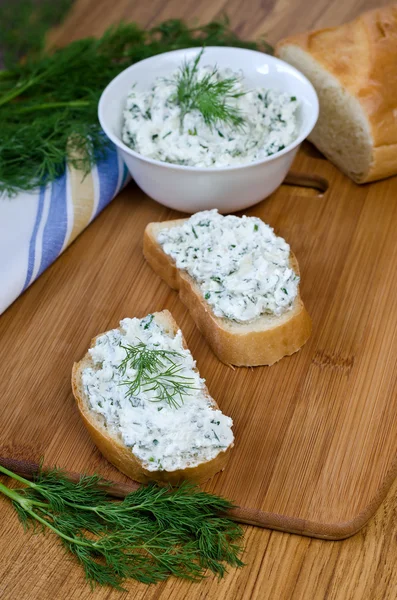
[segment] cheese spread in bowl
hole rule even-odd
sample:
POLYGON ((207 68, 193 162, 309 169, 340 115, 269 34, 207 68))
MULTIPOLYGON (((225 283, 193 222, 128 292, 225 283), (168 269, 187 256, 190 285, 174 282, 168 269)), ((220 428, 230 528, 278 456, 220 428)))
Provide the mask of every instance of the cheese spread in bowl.
MULTIPOLYGON (((199 167, 221 167, 246 164, 265 158, 286 148, 297 137, 298 127, 296 114, 298 105, 297 97, 272 89, 247 87, 242 72, 208 66, 201 67, 193 73, 189 93, 190 110, 184 113, 184 103, 178 100, 178 86, 181 80, 181 70, 176 70, 169 78, 158 77, 149 90, 138 90, 134 84, 127 98, 124 114, 123 140, 125 144, 140 154, 155 160, 181 165, 199 167), (195 102, 194 94, 209 95, 208 90, 212 91, 214 100, 219 102, 224 113, 208 122, 208 100, 204 97, 203 112, 199 111, 200 104, 195 102), (225 82, 230 82, 228 94, 221 94, 225 82), (229 115, 236 117, 228 120, 229 115)), ((192 65, 184 65, 189 69, 192 65)))
POLYGON ((314 88, 302 73, 278 58, 243 48, 207 47, 202 57, 202 48, 193 48, 165 53, 136 63, 118 75, 105 89, 99 103, 99 119, 104 132, 118 148, 134 180, 149 196, 168 207, 189 213, 216 208, 222 213, 244 209, 269 196, 283 181, 301 143, 310 133, 318 117, 318 100, 314 88), (187 67, 198 63, 193 80, 182 87, 178 85, 187 67), (204 80, 207 86, 206 93, 197 94, 197 82, 204 80))

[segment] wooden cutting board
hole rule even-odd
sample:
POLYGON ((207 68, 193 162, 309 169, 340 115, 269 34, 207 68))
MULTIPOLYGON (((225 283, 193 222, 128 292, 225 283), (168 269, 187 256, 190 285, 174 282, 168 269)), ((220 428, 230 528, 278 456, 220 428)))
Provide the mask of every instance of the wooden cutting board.
POLYGON ((284 185, 270 198, 246 212, 271 224, 290 244, 300 263, 302 297, 313 320, 313 336, 300 352, 271 367, 241 368, 233 370, 217 361, 177 296, 151 270, 142 257, 142 236, 146 223, 180 216, 149 199, 134 185, 129 186, 55 263, 0 319, 0 363, 4 372, 0 382, 2 405, 0 455, 37 460, 44 454, 46 464, 57 464, 69 470, 100 473, 117 481, 127 481, 96 451, 79 418, 69 386, 72 362, 83 355, 93 335, 118 325, 119 319, 168 308, 181 327, 200 370, 222 410, 233 418, 236 444, 227 468, 205 487, 232 499, 240 506, 258 509, 262 521, 267 527, 328 539, 343 539, 358 531, 381 503, 397 472, 397 309, 397 178, 358 187, 307 146, 298 156, 293 171, 310 175, 327 192, 284 185))

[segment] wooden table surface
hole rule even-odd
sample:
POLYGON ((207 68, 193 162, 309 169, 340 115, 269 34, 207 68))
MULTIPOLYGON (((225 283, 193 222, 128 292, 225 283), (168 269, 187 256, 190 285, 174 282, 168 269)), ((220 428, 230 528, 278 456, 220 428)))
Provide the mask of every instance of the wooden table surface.
MULTIPOLYGON (((343 542, 329 542, 248 527, 245 533, 245 569, 233 570, 220 582, 211 577, 198 585, 174 580, 155 586, 147 587, 133 583, 127 587, 135 599, 155 600, 243 599, 254 598, 262 600, 302 599, 306 600, 337 599, 343 600, 392 599, 397 597, 396 542, 397 481, 375 516, 360 533, 343 542)), ((78 0, 64 24, 51 34, 51 42, 63 44, 83 36, 100 34, 109 25, 123 19, 135 20, 148 27, 170 17, 177 17, 205 22, 227 13, 234 29, 242 36, 253 38, 264 35, 271 44, 287 34, 315 27, 334 25, 352 18, 362 11, 387 3, 376 0, 320 0, 310 3, 305 0, 252 0, 244 2, 240 0, 157 0, 132 2, 127 0, 78 0)), ((45 539, 41 536, 25 537, 23 548, 13 541, 23 535, 10 504, 1 502, 1 511, 3 535, 0 541, 0 598, 11 599, 122 598, 128 595, 98 588, 92 594, 79 569, 72 570, 57 540, 50 536, 45 539), (12 560, 4 561, 6 554, 12 560)), ((23 306, 34 310, 42 294, 46 294, 48 278, 57 276, 59 261, 25 293, 23 306)), ((1 318, 2 330, 13 326, 18 313, 18 303, 1 318)), ((128 199, 123 193, 107 210, 107 218, 116 219, 118 210, 128 199)), ((70 260, 73 247, 61 260, 70 260)), ((0 439, 1 448, 7 448, 7 440, 0 439)), ((10 356, 9 365, 17 364, 10 356)))

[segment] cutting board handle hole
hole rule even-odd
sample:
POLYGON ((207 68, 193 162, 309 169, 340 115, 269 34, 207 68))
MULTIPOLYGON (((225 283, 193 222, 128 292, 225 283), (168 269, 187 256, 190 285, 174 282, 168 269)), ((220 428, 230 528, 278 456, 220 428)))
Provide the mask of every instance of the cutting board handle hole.
POLYGON ((328 181, 323 177, 317 175, 313 175, 291 171, 287 175, 283 183, 283 185, 302 188, 306 188, 309 190, 313 190, 314 193, 310 194, 311 195, 323 196, 328 189, 329 185, 328 181))

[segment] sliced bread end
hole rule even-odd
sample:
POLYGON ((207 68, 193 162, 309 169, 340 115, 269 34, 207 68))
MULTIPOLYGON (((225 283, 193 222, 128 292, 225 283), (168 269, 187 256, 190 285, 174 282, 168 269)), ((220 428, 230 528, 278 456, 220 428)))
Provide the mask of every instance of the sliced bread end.
POLYGON ((327 71, 320 63, 301 47, 292 43, 286 43, 280 45, 277 49, 278 56, 301 71, 311 82, 316 90, 319 98, 320 111, 318 120, 309 138, 322 153, 341 170, 357 183, 367 182, 373 160, 373 142, 368 121, 358 100, 345 89, 335 76, 327 71))

